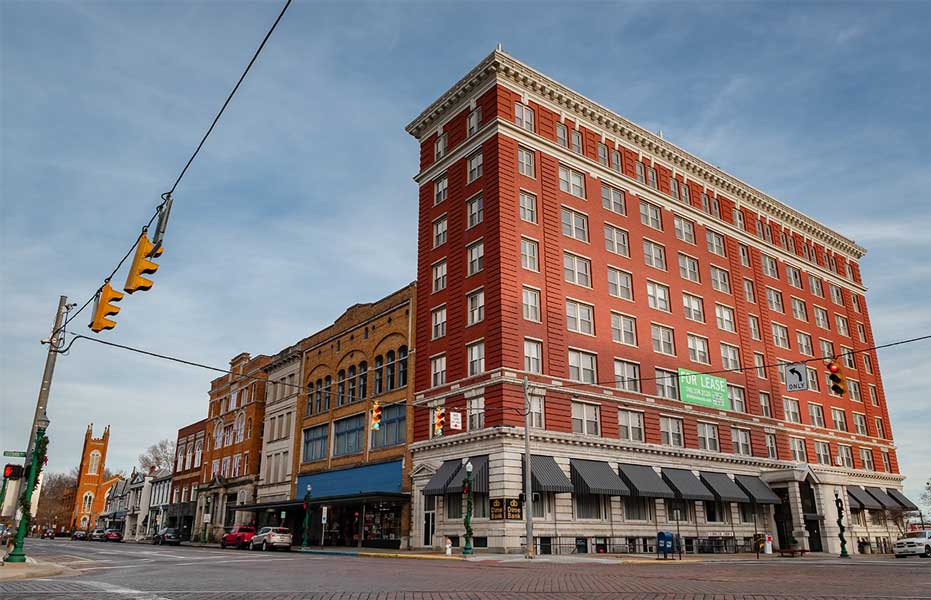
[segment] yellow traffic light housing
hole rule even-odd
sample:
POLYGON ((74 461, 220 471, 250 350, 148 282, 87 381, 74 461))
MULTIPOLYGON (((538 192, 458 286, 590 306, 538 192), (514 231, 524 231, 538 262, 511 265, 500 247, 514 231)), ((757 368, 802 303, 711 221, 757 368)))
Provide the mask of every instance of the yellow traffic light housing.
POLYGON ((828 377, 831 392, 838 396, 844 396, 847 391, 847 387, 846 378, 841 367, 835 359, 832 359, 826 363, 828 373, 828 377))
POLYGON ((89 325, 90 329, 95 332, 99 332, 105 329, 111 329, 115 327, 116 322, 106 317, 118 314, 121 308, 111 304, 118 302, 124 297, 123 293, 113 289, 108 280, 98 293, 93 319, 89 325))
POLYGON ((145 230, 143 230, 138 241, 132 263, 124 287, 124 291, 130 294, 140 290, 144 291, 150 289, 154 283, 149 279, 142 276, 146 274, 152 274, 156 272, 158 268, 157 264, 149 260, 148 257, 154 258, 160 256, 163 250, 162 246, 156 247, 148 238, 145 230))
POLYGON ((445 424, 445 408, 441 407, 437 407, 434 412, 434 436, 439 436, 443 435, 444 428, 445 424))
POLYGON ((372 409, 372 419, 371 430, 379 430, 381 421, 382 410, 378 401, 374 401, 372 409))

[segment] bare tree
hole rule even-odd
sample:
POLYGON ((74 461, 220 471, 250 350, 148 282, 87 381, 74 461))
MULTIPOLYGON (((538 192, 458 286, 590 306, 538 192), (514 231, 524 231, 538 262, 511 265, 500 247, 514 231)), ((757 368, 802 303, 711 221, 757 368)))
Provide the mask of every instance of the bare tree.
POLYGON ((163 439, 147 448, 145 452, 139 455, 139 462, 140 470, 146 474, 153 465, 156 471, 163 469, 170 469, 174 462, 175 456, 175 440, 163 439))
POLYGON ((37 512, 34 522, 42 528, 51 528, 57 526, 69 527, 77 479, 73 474, 59 473, 44 473, 42 477, 42 483, 37 512))

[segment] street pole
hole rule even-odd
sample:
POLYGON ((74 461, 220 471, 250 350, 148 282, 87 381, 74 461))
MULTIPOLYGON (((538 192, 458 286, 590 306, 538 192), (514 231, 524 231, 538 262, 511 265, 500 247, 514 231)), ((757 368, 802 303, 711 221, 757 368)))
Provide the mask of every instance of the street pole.
MULTIPOLYGON (((680 511, 677 507, 674 512, 677 528, 677 537, 676 544, 678 551, 680 562, 682 559, 682 544, 681 540, 680 517, 680 511)), ((686 503, 686 510, 688 510, 688 506, 686 503)))
POLYGON ((838 513, 837 523, 839 528, 839 537, 841 545, 841 551, 839 557, 842 558, 849 558, 846 546, 846 539, 844 535, 845 528, 843 525, 843 503, 836 489, 835 490, 835 502, 838 513))
POLYGON ((524 466, 525 479, 524 484, 525 504, 523 508, 525 512, 527 548, 525 557, 529 559, 533 559, 535 555, 535 546, 533 534, 533 516, 530 441, 531 415, 531 401, 529 393, 529 380, 525 376, 523 384, 523 388, 525 404, 525 428, 524 441, 525 445, 524 466))
POLYGON ((303 547, 307 547, 309 540, 310 514, 310 506, 309 504, 311 497, 312 488, 310 484, 307 484, 304 500, 304 509, 305 513, 304 517, 303 538, 303 547))
MULTIPOLYGON (((5 562, 16 563, 22 563, 26 562, 26 558, 23 548, 24 541, 27 531, 31 499, 34 489, 37 477, 37 473, 39 466, 38 453, 33 451, 30 464, 31 466, 26 483, 26 487, 22 496, 25 507, 19 521, 16 536, 14 549, 7 558, 5 562)), ((36 437, 35 442, 36 448, 44 436, 48 424, 48 420, 40 419, 39 426, 36 430, 36 437)))
POLYGON ((203 529, 201 543, 206 544, 207 542, 207 532, 208 524, 207 519, 212 517, 210 510, 211 498, 208 494, 205 498, 205 502, 204 517, 202 518, 203 524, 203 529))
POLYGON ((472 531, 471 522, 473 510, 472 476, 473 466, 470 460, 468 461, 465 466, 466 472, 464 491, 467 499, 466 510, 466 514, 464 519, 465 533, 465 540, 462 554, 469 555, 473 554, 472 539, 472 531))

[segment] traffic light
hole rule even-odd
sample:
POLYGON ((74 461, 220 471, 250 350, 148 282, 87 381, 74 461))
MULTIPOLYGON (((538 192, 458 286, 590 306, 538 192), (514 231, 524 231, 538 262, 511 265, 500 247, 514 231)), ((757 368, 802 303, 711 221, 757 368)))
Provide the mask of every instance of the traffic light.
POLYGON ((7 464, 4 468, 4 479, 15 480, 22 478, 23 472, 23 466, 16 464, 7 464))
POLYGON ((839 396, 843 396, 847 391, 847 387, 846 378, 842 370, 841 366, 837 363, 836 359, 832 359, 826 363, 826 365, 828 372, 828 379, 830 383, 830 388, 833 393, 839 396))
POLYGON ((145 230, 142 231, 137 244, 134 257, 124 287, 124 291, 130 294, 140 290, 144 291, 150 289, 154 283, 150 280, 142 276, 155 273, 159 265, 147 259, 160 256, 163 250, 161 244, 156 248, 154 244, 149 241, 145 230))
POLYGON ((372 409, 372 422, 371 426, 372 430, 379 430, 381 421, 382 410, 378 401, 374 401, 372 409))
POLYGON ((117 323, 107 317, 120 313, 120 307, 115 306, 111 303, 119 302, 123 298, 124 294, 113 289, 108 281, 106 282, 97 295, 97 299, 93 318, 89 326, 92 331, 99 332, 105 329, 113 329, 117 323))
POLYGON ((434 436, 439 436, 443 435, 444 428, 445 424, 445 407, 437 407, 434 411, 434 436))

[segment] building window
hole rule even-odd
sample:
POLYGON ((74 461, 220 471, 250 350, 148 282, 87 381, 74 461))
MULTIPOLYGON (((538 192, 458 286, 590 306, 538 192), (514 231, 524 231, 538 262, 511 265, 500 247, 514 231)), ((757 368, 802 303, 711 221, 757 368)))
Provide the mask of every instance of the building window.
POLYGON ((519 127, 531 132, 534 132, 534 111, 529 107, 521 103, 515 103, 515 124, 519 127))
POLYGON ((559 168, 560 188, 563 191, 584 199, 585 197, 585 184, 584 175, 580 172, 561 165, 559 168))
POLYGON ((97 474, 99 469, 101 454, 98 450, 93 450, 89 456, 88 474, 97 474))
POLYGON ((444 215, 443 217, 439 218, 433 222, 433 247, 435 248, 445 243, 447 239, 447 217, 444 215))
POLYGON ((615 386, 619 389, 636 392, 640 392, 640 376, 639 365, 635 363, 618 359, 614 359, 615 386))
MULTIPOLYGON (((863 354, 864 370, 869 374, 873 374, 872 360, 869 354, 863 354)), ((853 360, 852 354, 850 359, 853 360)))
POLYGON ((697 422, 697 431, 699 444, 699 448, 703 450, 718 452, 720 450, 719 441, 718 429, 716 425, 703 422, 697 422))
POLYGON ((589 435, 600 435, 600 407, 597 405, 578 402, 572 402, 571 408, 573 433, 577 433, 589 435))
POLYGON ((333 457, 358 453, 364 451, 365 414, 360 414, 334 422, 334 440, 333 457))
POLYGON ((476 133, 480 126, 482 115, 481 107, 477 107, 469 113, 467 121, 467 136, 470 137, 476 133))
POLYGON ((593 384, 597 382, 596 367, 596 355, 585 351, 569 349, 568 353, 569 363, 569 375, 571 380, 593 384))
POLYGON ((643 414, 639 412, 624 410, 618 410, 619 438, 624 440, 640 442, 644 442, 644 435, 643 414))
POLYGON ((662 217, 660 207, 651 203, 641 200, 640 205, 640 214, 642 224, 658 230, 662 230, 662 217))
POLYGON ((808 404, 809 414, 809 418, 811 425, 819 427, 824 427, 824 419, 823 408, 819 405, 810 403, 808 404))
POLYGON ((636 497, 624 497, 624 515, 625 521, 636 521, 649 522, 653 521, 653 509, 656 501, 652 498, 636 497))
POLYGON ((758 317, 752 315, 748 315, 748 325, 750 334, 752 339, 757 340, 761 340, 760 323, 758 317))
POLYGON ((533 271, 539 271, 539 257, 538 244, 536 241, 525 238, 521 238, 521 256, 522 268, 533 271))
POLYGON ((830 330, 827 311, 821 307, 815 306, 814 309, 814 321, 817 327, 827 330, 830 330))
POLYGON ((867 423, 865 415, 858 413, 853 413, 853 419, 856 433, 860 435, 868 435, 867 423))
POLYGON ((654 352, 670 355, 675 355, 674 332, 672 328, 656 324, 651 324, 651 335, 654 352))
POLYGON ((485 404, 483 395, 467 399, 468 425, 469 430, 477 430, 485 427, 485 404))
POLYGON ((802 279, 800 270, 796 268, 789 265, 785 265, 785 269, 787 281, 794 287, 799 289, 803 289, 802 279))
POLYGON ((706 364, 710 364, 709 352, 707 339, 698 336, 693 334, 688 334, 688 340, 689 356, 691 361, 706 364))
POLYGON ((678 256, 678 260, 680 275, 683 279, 695 282, 699 282, 699 264, 697 259, 681 253, 678 256))
POLYGON ((739 455, 748 456, 752 456, 751 433, 749 430, 736 428, 731 428, 732 437, 732 441, 734 452, 739 455))
POLYGON ((706 233, 706 238, 708 251, 716 255, 724 257, 725 255, 725 245, 723 236, 713 231, 708 230, 706 233))
POLYGON ((536 196, 528 192, 521 191, 520 196, 520 218, 526 222, 537 223, 537 213, 536 196))
POLYGON ((588 225, 588 219, 586 215, 568 208, 563 207, 561 212, 562 224, 562 233, 567 236, 585 242, 589 242, 588 225))
POLYGON ((654 189, 658 189, 657 171, 655 167, 647 167, 647 185, 654 189))
POLYGON ((724 269, 712 265, 710 268, 711 274, 711 281, 713 289, 727 294, 731 294, 731 290, 729 280, 729 273, 724 269))
POLYGON ((669 181, 670 189, 670 194, 674 200, 679 200, 680 197, 678 181, 674 177, 670 177, 669 181))
POLYGON ((765 359, 763 353, 754 353, 754 364, 756 375, 759 379, 766 379, 767 377, 765 366, 765 359))
POLYGON ((532 373, 542 373, 542 342, 536 340, 524 339, 524 346, 525 370, 532 373))
POLYGON ((648 305, 652 308, 670 313, 669 292, 669 288, 665 285, 649 281, 647 282, 648 301, 648 305))
POLYGON ((480 194, 467 201, 468 228, 474 227, 483 221, 483 196, 480 194))
POLYGON ((880 438, 886 438, 882 419, 876 416, 874 420, 876 429, 876 436, 880 438))
POLYGON ((768 458, 773 459, 778 459, 778 453, 775 434, 767 433, 765 436, 767 450, 767 454, 768 458))
POLYGON ((544 401, 542 396, 530 396, 530 427, 544 429, 544 401))
POLYGON ((445 336, 446 332, 446 308, 445 305, 433 310, 431 314, 432 316, 432 339, 437 339, 445 336))
POLYGON ((576 129, 571 132, 572 150, 577 153, 582 154, 583 153, 582 142, 582 133, 576 129))
POLYGON ((473 325, 484 320, 484 305, 485 299, 483 290, 480 290, 467 295, 468 315, 468 325, 473 325))
POLYGON ((744 288, 745 298, 747 302, 756 304, 755 291, 753 282, 749 279, 744 279, 744 288))
POLYGON ((608 149, 606 145, 602 143, 599 143, 597 148, 599 164, 606 167, 609 166, 609 158, 608 149))
POLYGON ((848 430, 845 411, 843 409, 833 408, 831 412, 832 414, 832 425, 835 430, 840 431, 847 432, 848 430))
POLYGON ((628 233, 624 230, 609 224, 604 224, 605 247, 609 252, 623 256, 629 257, 629 246, 628 233))
POLYGON ((530 321, 541 322, 540 301, 540 291, 530 288, 524 287, 522 292, 523 300, 523 318, 530 321))
POLYGON ((892 473, 891 465, 891 461, 890 456, 888 451, 881 451, 881 456, 883 464, 883 468, 885 472, 892 473))
POLYGON ((556 126, 557 143, 564 148, 568 148, 568 130, 565 124, 561 123, 557 123, 556 126))
POLYGON ((813 356, 813 350, 812 345, 811 336, 802 332, 797 332, 797 341, 798 349, 800 353, 808 356, 813 356))
POLYGON ((802 321, 807 322, 808 319, 807 314, 807 310, 805 302, 803 300, 793 297, 791 300, 792 312, 795 319, 802 321))
POLYGON ((395 353, 393 350, 389 350, 385 356, 385 391, 389 391, 396 388, 395 381, 395 353))
POLYGON ((437 292, 446 288, 447 278, 447 268, 445 260, 433 265, 432 270, 433 288, 433 292, 437 292))
POLYGON ((810 391, 816 392, 820 391, 818 370, 811 367, 807 367, 808 385, 810 391))
POLYGON ((594 307, 590 305, 571 300, 566 300, 566 309, 567 327, 569 331, 591 335, 594 335, 594 307))
POLYGON ((604 497, 600 495, 574 494, 576 514, 576 519, 594 519, 599 520, 603 519, 605 515, 604 506, 604 497))
POLYGON ((767 417, 773 417, 771 406, 770 395, 766 392, 759 392, 759 399, 761 411, 762 416, 767 417))
POLYGON ((664 445, 676 447, 684 447, 683 436, 683 424, 681 419, 664 416, 660 418, 661 442, 664 445))
POLYGON ((617 188, 602 183, 602 200, 603 208, 622 215, 626 215, 626 199, 625 192, 617 188))
POLYGON ((789 348, 788 331, 787 327, 777 323, 772 323, 772 328, 773 342, 775 346, 787 349, 789 348))
POLYGON ((484 342, 477 342, 467 346, 468 370, 470 377, 484 372, 485 368, 485 363, 484 342))
POLYGON ((657 395, 661 397, 674 400, 678 399, 678 378, 676 372, 663 369, 655 368, 655 375, 657 391, 657 395))
POLYGON ((463 494, 447 494, 445 498, 446 510, 446 515, 448 520, 457 520, 462 518, 462 514, 463 494))
POLYGON ((591 287, 591 263, 588 259, 566 252, 564 255, 564 275, 565 281, 585 287, 591 287))
POLYGON ((468 267, 468 275, 470 276, 478 273, 483 270, 484 250, 483 242, 477 242, 467 247, 468 267))
POLYGON ((674 217, 674 226, 676 238, 691 244, 695 244, 694 224, 693 222, 678 216, 674 217))
POLYGON ((874 466, 872 450, 868 448, 860 448, 860 458, 864 469, 871 471, 875 471, 875 466, 874 466))
POLYGON ((406 403, 401 403, 383 407, 380 428, 372 430, 371 441, 371 446, 373 449, 394 446, 405 443, 406 439, 406 403))
POLYGON ((764 254, 761 254, 762 266, 764 274, 770 277, 778 279, 778 268, 776 260, 774 258, 764 254))
POLYGON ((731 403, 732 410, 739 412, 746 412, 745 392, 743 388, 728 384, 727 388, 728 392, 728 396, 731 403))
POLYGON ((837 328, 837 332, 841 335, 849 337, 849 333, 848 320, 844 317, 840 315, 836 314, 835 317, 835 321, 837 328))
POLYGON ((732 308, 717 303, 715 307, 717 325, 719 329, 730 332, 736 332, 736 327, 734 319, 734 312, 732 308))
POLYGON ((848 468, 853 468, 854 466, 852 450, 850 446, 838 445, 838 455, 840 459, 841 464, 848 468))
POLYGON ((645 264, 661 270, 666 270, 665 249, 662 245, 645 239, 643 242, 643 251, 645 264))
POLYGON ((829 289, 832 300, 836 305, 844 306, 843 297, 842 293, 841 288, 833 284, 829 284, 829 289))
POLYGON ((611 312, 611 324, 612 340, 619 343, 632 346, 637 346, 636 323, 636 318, 618 313, 611 312))
POLYGON ((690 320, 703 323, 705 318, 704 316, 703 301, 700 297, 685 293, 683 293, 683 305, 685 317, 690 320))
POLYGON ((612 169, 619 173, 620 173, 622 169, 621 152, 616 149, 611 151, 611 165, 612 169))
POLYGON ((522 147, 518 147, 518 170, 519 174, 532 178, 535 178, 535 156, 533 151, 522 147))
POLYGON ((804 439, 800 438, 791 437, 789 438, 792 455, 792 459, 797 462, 807 462, 807 453, 804 439))
POLYGON ((720 347, 722 363, 722 367, 727 370, 739 370, 740 368, 739 351, 737 347, 722 343, 721 343, 720 347))
POLYGON ((431 367, 432 385, 435 387, 446 383, 446 359, 445 354, 431 358, 431 367))
POLYGON ((444 132, 443 134, 439 134, 434 144, 435 156, 435 160, 439 160, 446 154, 447 150, 447 136, 444 132))
POLYGON ((483 168, 483 157, 481 151, 468 158, 468 183, 470 183, 481 177, 483 168))
POLYGON ((819 441, 815 441, 814 445, 816 457, 816 463, 824 465, 831 465, 830 448, 828 442, 819 441))
POLYGON ((632 300, 632 278, 631 274, 615 268, 608 267, 608 291, 611 296, 628 300, 632 300))
POLYGON ((739 244, 739 253, 741 265, 745 267, 749 267, 751 266, 750 262, 749 249, 745 244, 739 244))
POLYGON ((785 417, 785 421, 794 423, 801 424, 801 421, 798 401, 794 399, 784 398, 783 400, 785 417))
POLYGON ((768 305, 771 310, 781 313, 784 313, 784 307, 782 294, 777 290, 770 288, 766 288, 766 293, 768 305))

